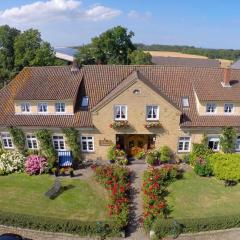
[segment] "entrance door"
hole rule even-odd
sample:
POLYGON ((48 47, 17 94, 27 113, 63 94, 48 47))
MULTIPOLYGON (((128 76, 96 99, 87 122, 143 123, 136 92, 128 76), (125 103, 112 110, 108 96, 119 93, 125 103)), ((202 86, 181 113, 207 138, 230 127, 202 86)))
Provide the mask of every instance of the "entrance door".
POLYGON ((129 135, 127 140, 128 154, 131 158, 132 157, 136 156, 139 152, 147 149, 147 136, 145 135, 129 135))

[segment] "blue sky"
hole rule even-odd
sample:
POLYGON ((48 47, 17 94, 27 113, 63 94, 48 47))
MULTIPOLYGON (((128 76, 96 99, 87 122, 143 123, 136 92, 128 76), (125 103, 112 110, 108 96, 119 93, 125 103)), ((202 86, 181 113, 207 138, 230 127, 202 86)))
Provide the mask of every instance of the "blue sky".
POLYGON ((135 32, 134 42, 135 42, 183 45, 190 45, 214 48, 229 48, 240 49, 240 1, 236 0, 203 0, 199 1, 191 0, 0 0, 0 25, 5 24, 16 27, 22 30, 32 27, 37 28, 41 31, 43 39, 48 41, 55 46, 72 46, 90 42, 91 38, 99 34, 109 28, 117 25, 121 25, 135 32))

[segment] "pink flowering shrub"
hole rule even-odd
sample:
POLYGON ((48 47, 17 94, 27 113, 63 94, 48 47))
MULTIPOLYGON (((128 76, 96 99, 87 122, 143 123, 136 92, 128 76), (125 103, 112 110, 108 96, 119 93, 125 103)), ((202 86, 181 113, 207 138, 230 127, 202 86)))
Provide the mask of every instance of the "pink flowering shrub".
POLYGON ((41 156, 34 155, 30 155, 27 159, 25 163, 25 170, 27 174, 31 175, 38 174, 42 174, 45 170, 47 166, 47 159, 41 156))

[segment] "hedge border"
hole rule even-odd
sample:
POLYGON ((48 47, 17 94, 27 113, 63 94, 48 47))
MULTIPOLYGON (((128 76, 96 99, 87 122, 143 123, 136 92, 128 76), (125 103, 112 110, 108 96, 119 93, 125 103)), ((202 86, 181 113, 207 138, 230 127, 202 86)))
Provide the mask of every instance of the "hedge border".
POLYGON ((152 231, 154 232, 156 236, 160 238, 161 237, 172 235, 178 235, 181 233, 188 233, 201 232, 226 229, 240 227, 240 215, 232 215, 230 216, 219 216, 206 218, 202 218, 180 219, 159 219, 155 221, 152 227, 152 231))
POLYGON ((70 220, 54 218, 50 217, 36 216, 16 213, 4 212, 0 211, 0 225, 6 226, 17 227, 27 229, 43 231, 47 232, 60 233, 64 233, 75 234, 81 236, 90 236, 113 237, 117 237, 121 236, 121 231, 114 226, 114 222, 106 221, 86 221, 70 220))

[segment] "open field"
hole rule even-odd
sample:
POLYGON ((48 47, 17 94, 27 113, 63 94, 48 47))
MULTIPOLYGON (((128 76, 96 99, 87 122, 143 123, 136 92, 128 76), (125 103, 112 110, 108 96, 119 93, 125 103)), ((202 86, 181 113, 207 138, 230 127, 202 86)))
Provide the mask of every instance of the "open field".
MULTIPOLYGON (((161 51, 147 51, 153 56, 158 56, 167 57, 171 57, 188 58, 194 58, 207 59, 207 57, 198 55, 186 54, 177 52, 161 51)), ((221 67, 227 67, 231 65, 232 61, 224 59, 218 59, 221 63, 221 67)))
POLYGON ((188 172, 184 174, 184 178, 173 183, 169 187, 169 191, 170 193, 167 198, 167 201, 172 211, 171 216, 175 218, 202 218, 206 217, 235 215, 240 214, 240 183, 236 186, 232 187, 225 187, 223 183, 219 181, 214 178, 205 178, 197 176, 194 172, 188 172))
POLYGON ((107 202, 107 192, 98 184, 94 180, 88 181, 67 178, 61 181, 63 186, 67 186, 69 188, 52 201, 44 196, 44 194, 54 183, 54 177, 48 175, 34 176, 28 176, 24 174, 14 174, 6 176, 0 176, 0 186, 1 191, 0 198, 0 210, 4 212, 22 213, 31 215, 42 216, 47 216, 56 218, 80 220, 86 221, 107 220, 107 212, 106 208, 107 202))

